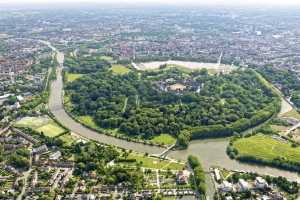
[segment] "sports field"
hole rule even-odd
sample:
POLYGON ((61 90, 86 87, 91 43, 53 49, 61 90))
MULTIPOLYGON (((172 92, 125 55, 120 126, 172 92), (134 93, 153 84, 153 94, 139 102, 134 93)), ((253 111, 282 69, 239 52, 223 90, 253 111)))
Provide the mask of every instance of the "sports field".
POLYGON ((268 161, 270 161, 276 158, 280 157, 286 159, 284 160, 300 163, 300 147, 296 148, 292 147, 290 143, 284 142, 279 139, 275 139, 270 136, 268 136, 259 134, 254 136, 246 138, 239 139, 233 143, 233 145, 238 151, 238 156, 249 156, 268 161))
POLYGON ((47 124, 36 129, 37 131, 45 133, 43 134, 49 137, 54 137, 59 135, 63 133, 65 130, 59 126, 55 123, 53 122, 51 122, 47 124))
POLYGON ((15 125, 17 127, 26 127, 30 128, 39 132, 43 132, 46 136, 51 137, 55 137, 65 132, 65 129, 61 127, 53 121, 53 120, 46 116, 43 116, 39 117, 25 117, 16 122, 15 125))

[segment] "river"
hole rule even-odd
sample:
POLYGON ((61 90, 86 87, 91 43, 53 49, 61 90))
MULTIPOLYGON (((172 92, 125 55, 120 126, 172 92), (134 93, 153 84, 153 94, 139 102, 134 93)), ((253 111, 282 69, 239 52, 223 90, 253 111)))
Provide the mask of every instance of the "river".
MULTIPOLYGON (((179 150, 170 152, 168 156, 175 159, 184 160, 190 155, 194 155, 198 157, 207 171, 210 166, 220 166, 229 169, 234 170, 249 171, 267 175, 282 176, 295 181, 300 179, 299 174, 269 167, 264 167, 242 163, 235 160, 231 160, 226 154, 226 148, 230 140, 228 139, 212 139, 192 141, 186 150, 179 150)), ((60 66, 57 70, 57 80, 53 81, 51 85, 51 91, 49 99, 49 107, 51 111, 57 119, 59 121, 73 132, 79 135, 102 143, 114 145, 122 148, 144 153, 155 154, 161 153, 165 149, 159 147, 130 142, 124 140, 98 133, 83 126, 71 118, 65 111, 63 105, 63 90, 62 69, 64 56, 53 47, 52 49, 57 52, 57 59, 60 66)), ((212 198, 212 194, 208 194, 210 200, 212 198)), ((51 48, 51 44, 47 45, 51 48)))
POLYGON ((218 166, 233 170, 248 171, 256 172, 261 174, 277 176, 283 176, 288 178, 292 180, 300 180, 300 177, 295 173, 270 167, 265 167, 243 163, 231 159, 227 156, 226 151, 229 141, 228 137, 225 139, 213 139, 199 140, 191 141, 190 145, 186 150, 174 151, 170 152, 168 156, 178 159, 185 160, 188 155, 194 155, 198 157, 201 161, 205 169, 208 170, 209 167, 214 166, 218 166))
POLYGON ((101 143, 109 144, 139 152, 153 154, 158 154, 164 151, 164 148, 154 146, 146 145, 140 143, 130 142, 110 136, 98 133, 83 126, 79 123, 74 120, 65 112, 63 104, 63 87, 62 72, 62 68, 64 60, 64 57, 62 53, 57 51, 56 49, 49 44, 48 46, 57 52, 57 60, 60 66, 58 67, 56 72, 57 76, 56 80, 52 82, 51 86, 51 90, 49 100, 49 108, 58 121, 71 130, 71 132, 75 133, 83 137, 97 141, 101 143))

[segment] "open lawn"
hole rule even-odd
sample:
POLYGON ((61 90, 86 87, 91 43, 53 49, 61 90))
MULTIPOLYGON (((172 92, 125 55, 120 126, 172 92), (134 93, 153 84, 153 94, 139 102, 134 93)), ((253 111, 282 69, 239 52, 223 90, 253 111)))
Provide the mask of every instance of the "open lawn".
POLYGON ((79 121, 89 127, 95 129, 99 129, 99 128, 95 122, 94 121, 92 117, 87 115, 86 116, 82 116, 78 117, 79 121))
POLYGON ((136 159, 137 162, 141 162, 142 163, 142 167, 149 168, 165 170, 169 169, 174 170, 182 170, 185 166, 184 164, 180 163, 171 162, 167 160, 161 160, 157 158, 154 158, 135 153, 131 153, 128 157, 130 159, 136 159))
POLYGON ((112 61, 114 59, 112 57, 108 56, 101 56, 100 59, 107 61, 112 61))
POLYGON ((47 136, 50 137, 55 137, 63 133, 64 131, 65 133, 65 130, 53 122, 52 122, 48 124, 47 124, 36 129, 37 131, 45 133, 43 134, 47 136))
POLYGON ((282 142, 277 139, 273 139, 272 137, 259 134, 254 136, 246 138, 239 139, 233 143, 233 145, 238 151, 238 156, 249 156, 268 161, 272 160, 276 158, 281 157, 285 158, 287 160, 295 162, 300 163, 300 148, 295 148, 291 147, 291 144, 282 142))
POLYGON ((160 135, 155 137, 151 140, 153 143, 167 145, 171 145, 176 143, 176 139, 170 135, 168 134, 162 134, 160 135))
POLYGON ((123 65, 117 64, 113 64, 111 69, 113 72, 113 73, 122 75, 125 74, 129 73, 130 69, 123 65))
POLYGON ((78 79, 84 75, 82 74, 77 74, 67 73, 67 82, 72 82, 78 79))
POLYGON ((16 126, 19 127, 28 127, 34 129, 38 128, 49 123, 50 119, 46 117, 25 117, 15 123, 16 126))
POLYGON ((25 117, 15 123, 15 126, 18 127, 26 127, 30 128, 39 132, 43 132, 46 136, 51 137, 55 137, 65 132, 65 129, 61 127, 53 121, 53 120, 46 116, 42 116, 44 117, 25 117))

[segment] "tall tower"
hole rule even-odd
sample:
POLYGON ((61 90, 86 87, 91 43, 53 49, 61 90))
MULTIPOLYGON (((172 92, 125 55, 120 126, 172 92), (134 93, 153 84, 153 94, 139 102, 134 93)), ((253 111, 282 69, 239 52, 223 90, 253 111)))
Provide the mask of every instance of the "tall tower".
POLYGON ((222 59, 223 55, 223 51, 222 51, 219 57, 218 62, 219 67, 221 64, 222 59))

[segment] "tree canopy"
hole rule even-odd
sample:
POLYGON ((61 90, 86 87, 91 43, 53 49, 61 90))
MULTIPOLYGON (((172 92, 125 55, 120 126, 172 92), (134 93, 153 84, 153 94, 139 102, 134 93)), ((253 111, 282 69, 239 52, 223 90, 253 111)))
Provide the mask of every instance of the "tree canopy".
POLYGON ((109 64, 97 65, 97 71, 94 73, 90 73, 75 81, 67 84, 66 89, 66 94, 70 96, 73 107, 72 113, 79 116, 87 115, 92 116, 97 125, 105 129, 116 129, 130 136, 148 139, 163 133, 167 133, 180 138, 182 143, 186 143, 185 138, 196 138, 200 135, 208 135, 217 136, 228 135, 242 131, 267 119, 272 116, 278 107, 274 102, 277 96, 264 84, 259 79, 253 70, 241 70, 235 71, 229 74, 213 75, 209 75, 206 70, 188 72, 175 68, 165 68, 158 70, 144 72, 132 70, 129 74, 119 75, 113 74, 110 69, 109 64), (192 135, 188 135, 190 131, 192 135))

